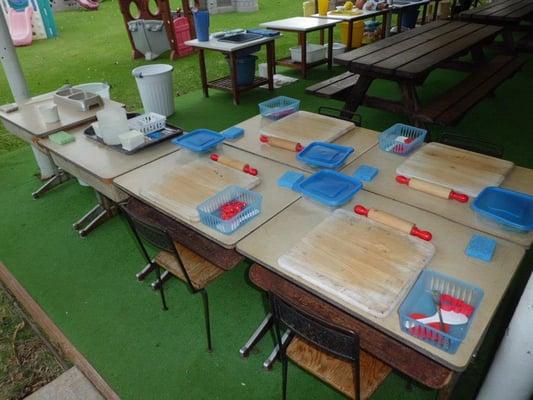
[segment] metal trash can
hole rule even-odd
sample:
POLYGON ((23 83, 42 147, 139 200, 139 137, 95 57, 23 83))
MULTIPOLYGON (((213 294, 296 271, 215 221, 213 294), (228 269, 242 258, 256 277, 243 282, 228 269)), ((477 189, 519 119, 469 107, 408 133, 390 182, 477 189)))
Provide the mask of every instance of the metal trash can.
POLYGON ((145 113, 154 112, 168 117, 175 112, 174 98, 172 78, 173 66, 165 64, 155 64, 136 67, 131 73, 135 77, 138 88, 145 113))

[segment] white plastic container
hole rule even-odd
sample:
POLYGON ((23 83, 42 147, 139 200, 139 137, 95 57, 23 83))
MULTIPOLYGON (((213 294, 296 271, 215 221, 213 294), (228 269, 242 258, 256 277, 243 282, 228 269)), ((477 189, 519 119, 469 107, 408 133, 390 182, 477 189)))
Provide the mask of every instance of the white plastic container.
POLYGON ((131 74, 135 77, 138 88, 145 113, 153 112, 167 117, 171 115, 175 112, 174 98, 172 78, 173 66, 164 64, 155 64, 136 67, 131 74))
MULTIPOLYGON (((345 45, 341 43, 333 43, 332 50, 332 54, 333 58, 334 58, 339 55, 343 54, 346 50, 346 45, 345 45)), ((328 46, 329 48, 328 44, 323 45, 326 49, 326 53, 327 55, 328 46)), ((340 64, 333 63, 333 66, 337 66, 340 64)))
POLYGON ((73 88, 78 89, 98 95, 102 98, 105 99, 110 99, 110 88, 109 84, 105 83, 101 83, 95 82, 93 83, 86 83, 73 86, 73 88))
POLYGON ((144 134, 136 130, 132 130, 127 132, 126 132, 119 135, 119 139, 123 149, 127 151, 131 151, 143 144, 144 144, 144 134))
POLYGON ((128 131, 129 131, 126 110, 121 107, 108 106, 103 110, 97 112, 96 114, 98 122, 98 126, 103 142, 109 145, 116 145, 120 144, 119 135, 128 131))
MULTIPOLYGON (((326 49, 324 46, 317 44, 307 43, 306 54, 306 61, 308 64, 322 60, 326 58, 326 49)), ((301 46, 290 48, 291 57, 292 61, 297 62, 301 62, 302 56, 301 46)))
POLYGON ((45 104, 47 105, 43 105, 39 106, 39 113, 41 117, 41 118, 45 124, 48 124, 57 123, 60 119, 58 111, 58 108, 56 104, 45 104))

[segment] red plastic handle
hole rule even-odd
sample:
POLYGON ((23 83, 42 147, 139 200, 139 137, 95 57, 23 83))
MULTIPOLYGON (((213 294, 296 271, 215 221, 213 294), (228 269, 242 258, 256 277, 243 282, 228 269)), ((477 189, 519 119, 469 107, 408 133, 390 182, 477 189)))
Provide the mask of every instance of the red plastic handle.
POLYGON ((469 196, 465 194, 458 193, 452 190, 450 193, 449 198, 450 199, 455 200, 460 202, 465 203, 469 201, 469 196))
POLYGON ((211 160, 216 161, 218 161, 219 157, 219 155, 215 153, 212 153, 210 156, 211 160))
POLYGON ((356 205, 354 208, 354 212, 357 214, 362 215, 368 217, 368 214, 369 210, 363 206, 361 205, 356 205))
POLYGON ((431 241, 432 237, 432 236, 431 232, 427 231, 420 230, 416 225, 414 225, 411 230, 410 234, 423 240, 427 241, 431 241))
POLYGON ((269 136, 264 135, 260 135, 260 141, 263 143, 268 143, 269 138, 267 137, 269 136))
POLYGON ((404 176, 399 175, 395 177, 397 183, 408 185, 411 179, 404 176))

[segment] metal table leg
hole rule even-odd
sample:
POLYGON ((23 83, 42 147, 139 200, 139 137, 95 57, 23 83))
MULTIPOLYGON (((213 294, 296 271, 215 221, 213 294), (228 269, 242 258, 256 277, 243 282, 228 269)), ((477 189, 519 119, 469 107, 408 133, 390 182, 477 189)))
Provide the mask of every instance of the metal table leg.
POLYGON ((152 259, 152 263, 147 264, 143 269, 136 274, 136 277, 138 281, 143 281, 149 274, 155 270, 155 268, 153 264, 152 264, 154 261, 154 259, 152 259))
MULTIPOLYGON (((273 350, 269 356, 263 363, 263 368, 269 370, 271 370, 274 363, 279 356, 280 349, 278 345, 276 345, 273 350)), ((281 345, 285 348, 287 347, 291 340, 293 335, 292 334, 290 330, 286 330, 281 339, 281 345)))
POLYGON ((63 171, 64 170, 57 169, 56 173, 49 179, 38 189, 32 193, 32 198, 37 199, 52 189, 70 179, 70 175, 63 171))
POLYGON ((272 313, 268 313, 258 327, 251 336, 243 347, 239 351, 241 357, 247 357, 252 349, 262 338, 268 331, 272 327, 273 321, 272 313))
POLYGON ((96 194, 99 203, 79 220, 73 224, 73 228, 78 231, 79 235, 82 237, 86 237, 91 231, 117 214, 118 209, 115 203, 98 192, 96 194))
POLYGON ((161 278, 160 280, 156 280, 150 284, 151 288, 155 291, 160 289, 163 283, 172 278, 173 276, 169 271, 165 270, 161 273, 161 278))

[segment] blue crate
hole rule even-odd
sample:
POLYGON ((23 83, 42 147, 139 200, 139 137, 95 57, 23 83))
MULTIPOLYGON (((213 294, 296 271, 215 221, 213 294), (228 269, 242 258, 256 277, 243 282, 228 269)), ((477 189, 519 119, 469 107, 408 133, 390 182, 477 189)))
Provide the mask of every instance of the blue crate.
POLYGON ((415 149, 419 147, 424 141, 427 131, 423 129, 404 124, 397 123, 382 132, 379 136, 379 146, 381 150, 405 156, 415 149), (397 140, 402 137, 405 137, 413 141, 409 143, 405 143, 397 140))
POLYGON ((432 270, 424 270, 399 308, 400 329, 408 334, 416 337, 446 352, 454 354, 465 337, 476 315, 484 294, 483 290, 479 288, 459 280, 432 270), (474 307, 474 311, 470 317, 467 324, 459 325, 451 325, 448 333, 443 332, 428 325, 420 323, 414 319, 408 316, 413 313, 422 313, 430 316, 435 314, 436 308, 433 303, 431 291, 433 289, 438 291, 442 294, 448 294, 464 301, 474 307))
POLYGON ((300 104, 300 100, 295 99, 285 96, 279 96, 258 104, 260 113, 263 117, 276 120, 280 119, 295 112, 299 110, 300 104))
POLYGON ((240 227, 261 213, 262 195, 235 185, 234 185, 228 187, 216 194, 197 206, 197 210, 199 214, 202 223, 224 234, 231 234, 240 227), (233 200, 244 201, 247 205, 242 211, 229 220, 223 220, 220 215, 220 207, 225 204, 233 200))

